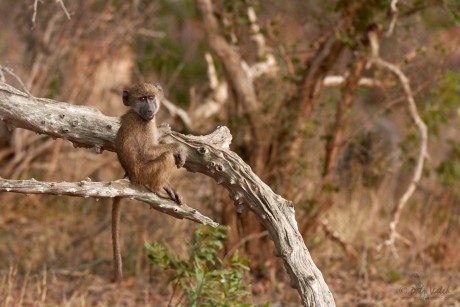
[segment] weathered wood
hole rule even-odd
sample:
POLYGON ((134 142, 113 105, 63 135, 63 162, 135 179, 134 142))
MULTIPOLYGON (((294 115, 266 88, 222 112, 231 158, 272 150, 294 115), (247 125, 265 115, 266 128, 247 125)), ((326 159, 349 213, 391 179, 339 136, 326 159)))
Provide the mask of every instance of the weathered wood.
POLYGON ((93 147, 98 154, 103 150, 115 151, 114 141, 116 133, 120 125, 118 118, 110 117, 103 114, 97 109, 85 106, 78 106, 42 98, 31 97, 4 83, 0 82, 0 119, 6 122, 9 126, 23 128, 58 138, 62 138, 71 141, 75 147, 93 147))
MULTIPOLYGON (((187 151, 187 159, 185 167, 188 171, 201 173, 213 178, 228 190, 239 211, 247 209, 252 210, 267 229, 275 245, 274 255, 282 259, 291 279, 291 284, 299 292, 303 306, 335 306, 334 300, 321 273, 314 263, 298 230, 293 204, 275 193, 263 182, 239 156, 228 149, 231 139, 230 131, 225 127, 218 127, 212 134, 205 136, 190 136, 172 132, 163 140, 181 144, 187 151)), ((114 137, 119 126, 118 119, 105 116, 95 109, 30 97, 5 84, 0 83, 0 118, 11 125, 67 139, 78 146, 93 147, 100 151, 102 149, 114 151, 114 137), (34 110, 34 114, 29 114, 30 110, 34 110), (79 124, 72 125, 73 120, 79 124)))
MULTIPOLYGON (((305 306, 335 306, 332 295, 327 286, 320 271, 315 265, 298 230, 293 203, 274 193, 272 189, 262 181, 240 157, 232 151, 214 146, 192 136, 188 136, 173 132, 167 139, 172 142, 178 142, 188 147, 189 151, 185 167, 190 171, 202 173, 214 179, 219 184, 223 185, 229 192, 231 197, 234 201, 238 211, 249 209, 253 211, 268 231, 275 245, 274 255, 281 258, 291 278, 291 286, 297 289, 305 306)), ((230 133, 226 127, 220 127, 213 133, 230 133)))
POLYGON ((86 198, 90 197, 98 199, 101 198, 108 198, 121 197, 131 199, 135 199, 149 204, 151 208, 180 219, 184 218, 199 223, 212 226, 217 228, 218 224, 196 210, 184 204, 180 206, 168 200, 161 198, 143 187, 130 184, 129 180, 120 180, 105 182, 93 182, 89 180, 83 180, 79 182, 41 182, 33 179, 29 180, 14 180, 0 179, 0 191, 27 194, 45 194, 62 196, 62 195, 83 197, 86 198))

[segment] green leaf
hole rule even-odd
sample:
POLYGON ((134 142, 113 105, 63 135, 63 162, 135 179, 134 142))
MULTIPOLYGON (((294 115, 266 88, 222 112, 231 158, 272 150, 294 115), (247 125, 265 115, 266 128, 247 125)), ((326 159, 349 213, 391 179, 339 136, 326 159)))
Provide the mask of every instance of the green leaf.
POLYGON ((251 306, 251 304, 243 303, 242 298, 250 296, 251 292, 247 290, 251 286, 244 282, 245 277, 249 270, 247 259, 241 258, 237 250, 230 259, 224 260, 219 257, 223 248, 223 242, 227 237, 225 232, 229 227, 221 227, 213 228, 201 226, 196 229, 192 236, 192 238, 188 244, 190 251, 188 259, 183 259, 174 256, 162 246, 158 243, 146 244, 146 248, 149 253, 148 256, 152 265, 157 266, 163 269, 163 273, 167 279, 167 283, 171 286, 177 283, 181 290, 175 293, 185 294, 188 306, 251 306))

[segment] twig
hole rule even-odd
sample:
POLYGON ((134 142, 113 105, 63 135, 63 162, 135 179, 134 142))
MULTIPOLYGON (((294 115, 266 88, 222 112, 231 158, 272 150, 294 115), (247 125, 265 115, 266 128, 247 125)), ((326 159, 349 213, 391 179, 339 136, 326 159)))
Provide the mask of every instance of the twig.
POLYGON ((15 179, 19 177, 22 172, 29 166, 31 161, 38 156, 49 149, 52 148, 53 144, 53 139, 52 141, 49 137, 48 139, 31 150, 29 149, 26 154, 21 161, 21 163, 15 167, 13 172, 11 173, 10 178, 11 178, 15 179))
POLYGON ((213 59, 210 53, 206 51, 205 55, 205 59, 208 67, 207 72, 209 81, 209 85, 212 90, 211 94, 205 98, 205 102, 201 104, 197 105, 191 109, 193 118, 202 121, 220 112, 221 109, 228 99, 229 95, 227 82, 224 80, 219 80, 213 59))
POLYGON ((392 32, 393 33, 398 17, 398 7, 397 9, 398 0, 392 0, 390 6, 391 11, 393 15, 392 14, 392 19, 389 26, 388 30, 386 34, 387 37, 391 36, 392 32))
POLYGON ((257 16, 253 7, 249 6, 247 9, 247 13, 252 33, 251 34, 251 39, 256 43, 259 62, 249 65, 244 61, 242 62, 243 68, 245 68, 250 79, 253 80, 263 75, 274 73, 278 70, 278 66, 275 58, 273 54, 269 50, 266 45, 265 38, 260 29, 257 16))
POLYGON ((26 272, 22 285, 20 293, 20 296, 18 302, 18 306, 22 306, 24 297, 26 290, 27 285, 29 281, 30 275, 30 269, 29 267, 26 271, 26 272))
POLYGON ((324 182, 329 182, 335 170, 336 170, 338 158, 337 157, 339 149, 346 127, 348 124, 348 115, 354 101, 356 100, 356 95, 360 80, 364 70, 366 62, 365 57, 360 56, 353 60, 353 67, 347 72, 343 87, 341 89, 341 94, 338 103, 334 122, 332 127, 331 136, 327 141, 325 145, 325 156, 322 177, 324 182))
POLYGON ((56 2, 60 4, 68 19, 71 20, 71 17, 63 2, 63 0, 56 0, 56 2))
MULTIPOLYGON (((35 26, 38 9, 38 1, 40 0, 36 0, 34 1, 33 12, 32 21, 33 27, 35 26)), ((56 0, 56 3, 59 3, 65 14, 70 21, 71 19, 71 17, 66 7, 63 2, 63 0, 56 0)))
POLYGON ((171 116, 175 116, 179 117, 184 124, 188 127, 192 127, 192 121, 189 116, 185 110, 177 106, 170 101, 166 99, 163 99, 163 106, 167 109, 171 116))
POLYGON ((224 258, 227 259, 231 257, 235 252, 236 250, 249 241, 259 239, 268 235, 269 235, 268 231, 263 231, 259 233, 253 233, 246 236, 240 240, 239 240, 237 244, 230 249, 226 254, 224 258))
POLYGON ((35 24, 38 8, 38 0, 35 0, 34 3, 34 9, 32 19, 33 28, 35 25, 35 24))
POLYGON ((5 83, 5 77, 3 73, 4 72, 15 78, 17 82, 21 85, 22 89, 30 96, 28 97, 33 97, 29 91, 27 87, 22 80, 18 75, 14 73, 12 69, 5 67, 0 65, 1 78, 1 82, 5 83))
POLYGON ((182 294, 179 299, 176 305, 174 306, 176 307, 180 306, 181 301, 182 301, 186 294, 185 290, 184 292, 183 290, 182 294))
POLYGON ((417 185, 421 178, 424 164, 424 160, 427 156, 427 150, 428 134, 427 127, 419 115, 412 91, 410 85, 410 81, 399 67, 380 58, 378 51, 378 35, 374 32, 369 32, 369 38, 371 43, 372 53, 370 63, 390 71, 398 78, 403 89, 407 100, 409 114, 415 125, 419 131, 420 137, 420 147, 414 172, 412 179, 407 189, 398 201, 392 213, 392 220, 389 225, 390 231, 389 237, 383 244, 379 244, 376 248, 378 251, 385 245, 390 247, 394 255, 397 256, 396 250, 394 246, 395 239, 401 237, 396 228, 400 218, 402 210, 415 191, 417 185))
POLYGON ((43 270, 43 277, 41 283, 40 282, 41 288, 40 306, 45 306, 45 302, 47 294, 47 268, 45 263, 43 270))
POLYGON ((336 243, 337 243, 348 256, 356 260, 358 260, 358 254, 357 252, 352 245, 343 238, 337 231, 333 231, 330 227, 328 223, 328 220, 324 219, 320 223, 325 234, 327 238, 336 243))
POLYGON ((181 273, 180 277, 179 275, 177 279, 177 280, 174 285, 173 290, 170 297, 167 307, 173 306, 172 305, 172 301, 175 294, 178 286, 184 273, 181 273))

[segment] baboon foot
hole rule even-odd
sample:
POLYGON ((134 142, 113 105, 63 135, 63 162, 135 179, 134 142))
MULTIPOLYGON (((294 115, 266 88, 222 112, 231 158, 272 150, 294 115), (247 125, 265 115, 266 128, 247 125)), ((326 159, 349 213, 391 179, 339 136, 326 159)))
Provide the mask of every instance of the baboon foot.
POLYGON ((182 205, 183 203, 182 198, 174 189, 169 186, 166 186, 162 188, 166 191, 167 195, 168 193, 169 198, 176 202, 178 205, 182 205))

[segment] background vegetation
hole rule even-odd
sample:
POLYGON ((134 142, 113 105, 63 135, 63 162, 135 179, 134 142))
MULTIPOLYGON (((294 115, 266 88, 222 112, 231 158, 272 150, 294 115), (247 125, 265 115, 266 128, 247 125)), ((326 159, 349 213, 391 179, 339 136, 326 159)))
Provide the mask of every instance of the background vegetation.
MULTIPOLYGON (((177 113, 170 107, 162 109, 160 122, 170 122, 174 130, 201 135, 220 125, 229 125, 234 138, 231 146, 273 190, 294 202, 299 227, 316 262, 335 297, 337 306, 428 303, 439 305, 460 303, 459 287, 460 181, 460 52, 459 3, 454 0, 408 0, 215 1, 211 17, 219 21, 212 29, 199 7, 201 1, 118 1, 114 0, 42 1, 21 1, 0 1, 0 79, 23 90, 23 85, 34 95, 98 108, 106 115, 118 116, 125 111, 119 96, 124 86, 141 81, 162 83, 167 99, 186 113, 177 113), (377 34, 381 58, 395 65, 408 77, 419 113, 428 127, 428 146, 421 180, 402 212, 394 248, 376 248, 387 239, 396 204, 413 179, 421 138, 407 111, 407 98, 399 80, 387 70, 372 64, 371 32, 377 34), (229 56, 213 37, 214 31, 223 37, 236 57, 229 56), (238 78, 238 71, 243 71, 244 80, 238 78)), ((120 289, 111 284, 110 201, 2 193, 0 197, 0 302, 6 306, 47 304, 52 305, 167 305, 177 283, 166 283, 170 271, 192 272, 196 242, 195 224, 170 218, 124 201, 122 223, 123 250, 126 280, 120 289), (164 247, 163 271, 151 266, 152 251, 161 252, 155 242, 164 247)), ((202 239, 224 247, 209 251, 218 262, 230 254, 247 256, 250 271, 213 267, 211 274, 225 274, 230 281, 244 280, 251 295, 245 298, 243 289, 233 288, 245 304, 298 305, 298 298, 280 264, 272 255, 273 246, 262 227, 249 212, 237 212, 226 192, 207 178, 179 170, 172 182, 191 205, 229 227, 226 240, 202 239)), ((0 122, 0 176, 4 178, 61 181, 79 181, 89 176, 93 181, 119 179, 123 174, 114 154, 73 148, 70 143, 21 129, 11 129, 0 122)), ((193 285, 193 281, 180 283, 185 294, 193 285)), ((233 265, 244 267, 239 257, 233 265)), ((204 274, 194 271, 193 279, 204 274)))

